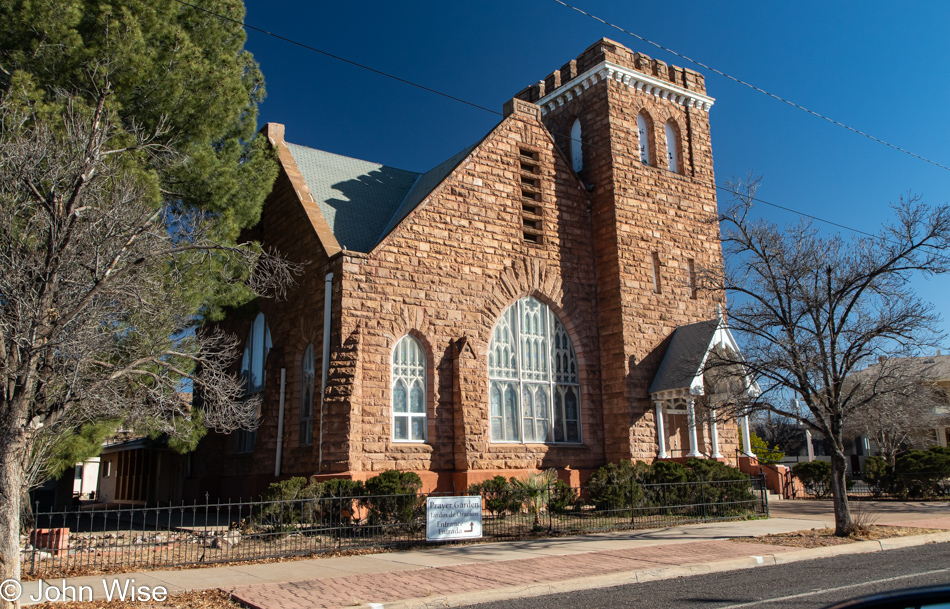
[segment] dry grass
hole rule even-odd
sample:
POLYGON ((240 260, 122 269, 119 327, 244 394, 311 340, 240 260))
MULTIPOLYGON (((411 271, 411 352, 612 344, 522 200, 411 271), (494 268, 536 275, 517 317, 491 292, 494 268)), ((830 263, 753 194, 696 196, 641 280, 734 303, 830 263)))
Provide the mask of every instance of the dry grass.
POLYGON ((827 528, 804 530, 778 534, 772 534, 756 537, 732 538, 732 541, 743 542, 761 543, 791 547, 806 548, 812 548, 839 545, 862 541, 867 541, 932 533, 943 532, 943 529, 932 529, 879 525, 860 525, 850 537, 836 537, 833 529, 827 528))
MULTIPOLYGON (((206 590, 189 592, 171 596, 164 601, 158 602, 107 601, 84 601, 70 602, 68 605, 70 609, 144 609, 148 608, 177 609, 243 609, 242 605, 231 599, 228 593, 217 590, 206 590)), ((63 606, 63 602, 46 602, 30 606, 37 609, 59 609, 63 606)))

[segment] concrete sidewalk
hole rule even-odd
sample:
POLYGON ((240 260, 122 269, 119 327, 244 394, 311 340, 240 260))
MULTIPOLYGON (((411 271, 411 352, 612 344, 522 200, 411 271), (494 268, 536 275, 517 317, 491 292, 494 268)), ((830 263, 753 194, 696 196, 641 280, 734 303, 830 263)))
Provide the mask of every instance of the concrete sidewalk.
MULTIPOLYGON (((348 557, 310 559, 276 563, 73 578, 65 581, 69 586, 91 586, 95 600, 104 598, 104 587, 134 579, 134 586, 165 587, 171 594, 188 590, 218 588, 231 592, 242 603, 260 609, 292 609, 307 607, 344 607, 379 604, 389 607, 449 606, 599 587, 802 560, 845 553, 868 552, 938 541, 950 541, 950 532, 805 550, 767 544, 730 542, 730 537, 749 537, 834 525, 830 502, 784 501, 773 503, 769 520, 714 523, 660 529, 606 533, 549 539, 460 546, 435 546, 418 550, 348 557)), ((950 503, 867 502, 861 509, 873 523, 950 529, 950 503)), ((23 583, 24 599, 37 594, 38 582, 23 583)))

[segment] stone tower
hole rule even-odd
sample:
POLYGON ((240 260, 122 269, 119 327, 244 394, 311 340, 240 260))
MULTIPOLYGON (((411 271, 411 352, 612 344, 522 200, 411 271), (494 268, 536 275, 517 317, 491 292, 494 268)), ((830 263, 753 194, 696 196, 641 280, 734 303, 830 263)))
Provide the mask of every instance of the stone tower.
POLYGON ((656 455, 655 418, 647 391, 675 327, 714 318, 723 294, 703 289, 702 275, 722 267, 708 114, 714 100, 707 96, 702 75, 638 54, 611 40, 601 39, 573 60, 515 96, 541 107, 542 119, 590 193, 597 277, 606 461, 634 458, 652 460, 656 455))

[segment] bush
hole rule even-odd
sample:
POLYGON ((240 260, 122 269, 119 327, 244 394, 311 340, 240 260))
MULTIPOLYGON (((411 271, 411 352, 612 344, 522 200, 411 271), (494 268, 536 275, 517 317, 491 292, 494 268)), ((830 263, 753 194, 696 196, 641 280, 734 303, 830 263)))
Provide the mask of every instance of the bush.
POLYGON ((831 464, 826 461, 817 460, 810 462, 800 462, 793 466, 792 471, 793 475, 801 481, 805 489, 805 491, 820 498, 830 496, 831 492, 831 464))
MULTIPOLYGON (((691 458, 686 461, 690 482, 708 482, 713 484, 705 484, 699 490, 699 500, 705 503, 730 503, 751 501, 755 499, 748 481, 751 477, 737 469, 719 461, 704 459, 691 458)), ((695 488, 692 493, 696 494, 695 488)))
POLYGON ((520 499, 516 498, 508 480, 497 474, 494 478, 475 484, 470 485, 467 491, 470 495, 478 495, 482 496, 487 510, 494 516, 504 517, 506 514, 519 512, 522 506, 520 499))
POLYGON ((365 493, 364 485, 361 481, 339 478, 341 479, 332 479, 316 484, 318 501, 319 519, 322 524, 332 526, 351 523, 354 519, 356 511, 353 504, 359 497, 365 493))
POLYGON ((578 491, 561 480, 556 480, 552 488, 549 500, 547 506, 549 511, 553 514, 564 514, 568 509, 577 504, 578 500, 578 491))
POLYGON ((601 467, 592 474, 587 484, 591 502, 595 505, 598 510, 607 510, 627 508, 639 503, 642 499, 643 495, 638 479, 644 475, 650 468, 645 463, 639 462, 635 465, 629 461, 623 460, 619 464, 611 463, 601 467))
POLYGON ((294 477, 290 479, 270 484, 263 496, 264 501, 253 518, 254 523, 260 526, 286 530, 299 528, 298 525, 309 524, 337 525, 349 522, 354 512, 352 502, 340 498, 356 497, 363 494, 363 482, 346 479, 332 479, 324 482, 314 483, 303 477, 294 477))
POLYGON ((410 524, 417 516, 421 515, 423 503, 417 495, 423 483, 415 472, 401 472, 397 470, 387 470, 365 482, 366 496, 363 500, 369 508, 369 520, 371 524, 410 524))
POLYGON ((871 456, 866 459, 864 463, 863 479, 868 485, 873 495, 878 496, 885 493, 889 493, 893 492, 894 475, 892 467, 888 464, 886 460, 878 456, 871 456))
POLYGON ((950 447, 932 447, 927 450, 913 450, 898 458, 894 470, 894 490, 902 496, 917 498, 928 498, 942 495, 948 492, 947 481, 950 476, 950 447))
POLYGON ((287 530, 304 521, 308 521, 312 519, 315 507, 313 500, 318 496, 319 489, 306 478, 300 477, 294 477, 286 480, 270 484, 268 488, 262 496, 263 502, 252 516, 253 521, 257 526, 282 530, 287 530))
POLYGON ((530 473, 526 479, 510 478, 512 488, 529 514, 533 517, 533 531, 541 530, 541 521, 540 516, 543 508, 549 504, 552 496, 552 491, 556 477, 556 470, 550 469, 537 473, 530 473))

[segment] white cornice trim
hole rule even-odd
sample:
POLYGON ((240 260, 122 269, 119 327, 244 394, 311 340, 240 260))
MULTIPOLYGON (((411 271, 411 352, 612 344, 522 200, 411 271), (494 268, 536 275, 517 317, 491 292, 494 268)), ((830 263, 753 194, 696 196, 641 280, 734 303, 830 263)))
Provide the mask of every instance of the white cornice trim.
POLYGON ((635 90, 651 94, 658 98, 677 104, 707 112, 715 102, 714 98, 684 88, 637 71, 604 61, 551 92, 535 102, 541 109, 542 114, 546 114, 568 101, 580 96, 593 85, 601 81, 612 79, 635 90))

